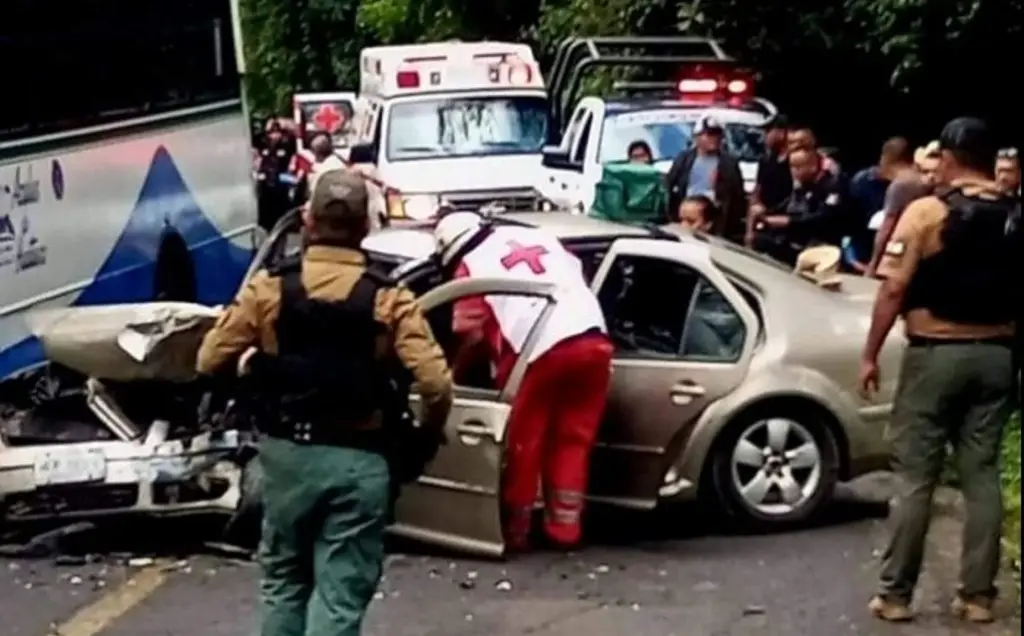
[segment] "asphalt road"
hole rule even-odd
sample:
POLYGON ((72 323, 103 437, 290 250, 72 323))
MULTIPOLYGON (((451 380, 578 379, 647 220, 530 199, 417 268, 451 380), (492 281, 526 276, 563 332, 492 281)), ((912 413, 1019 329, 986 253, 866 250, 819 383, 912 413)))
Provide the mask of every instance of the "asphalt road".
MULTIPOLYGON (((505 563, 473 561, 423 553, 407 546, 389 558, 386 573, 364 632, 368 636, 721 636, 760 634, 774 636, 1021 634, 1021 624, 1011 583, 996 626, 971 630, 946 617, 943 609, 954 586, 960 522, 949 494, 932 533, 928 568, 919 597, 920 620, 914 625, 898 627, 879 624, 865 614, 865 604, 873 590, 878 550, 884 543, 885 476, 859 483, 852 497, 848 492, 817 527, 769 536, 725 535, 706 525, 700 509, 684 508, 656 515, 596 516, 591 546, 576 554, 539 553, 505 563)), ((51 559, 0 561, 0 633, 7 636, 252 636, 257 623, 257 568, 250 562, 205 554, 178 544, 180 533, 131 546, 137 551, 159 553, 152 559, 125 563, 129 555, 110 554, 93 563, 51 559)), ((136 542, 145 532, 141 531, 117 541, 136 542)))

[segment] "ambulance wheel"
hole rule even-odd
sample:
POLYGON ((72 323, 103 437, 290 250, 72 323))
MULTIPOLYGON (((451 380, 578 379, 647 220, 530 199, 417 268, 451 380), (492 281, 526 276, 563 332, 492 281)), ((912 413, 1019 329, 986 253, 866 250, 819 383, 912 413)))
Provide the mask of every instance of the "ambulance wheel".
POLYGON ((722 430, 709 458, 705 492, 730 526, 761 531, 785 530, 805 522, 826 505, 831 499, 838 481, 840 464, 840 445, 826 414, 815 408, 801 404, 778 403, 765 405, 742 415, 722 430))
POLYGON ((157 258, 154 276, 154 301, 195 302, 197 295, 195 270, 194 265, 186 244, 179 234, 167 234, 163 240, 157 258))

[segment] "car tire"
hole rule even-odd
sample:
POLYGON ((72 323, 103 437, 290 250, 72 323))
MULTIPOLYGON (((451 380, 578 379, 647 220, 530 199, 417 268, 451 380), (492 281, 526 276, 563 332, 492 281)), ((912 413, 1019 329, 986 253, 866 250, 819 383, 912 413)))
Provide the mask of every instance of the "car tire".
POLYGON ((159 250, 154 273, 154 301, 195 302, 197 297, 197 287, 194 263, 185 242, 180 235, 173 233, 165 236, 159 250))
POLYGON ((759 409, 732 422, 723 430, 713 447, 706 475, 709 488, 701 489, 713 498, 712 502, 732 526, 759 531, 784 530, 805 522, 831 500, 839 477, 840 461, 840 446, 826 418, 813 408, 800 408, 788 407, 759 409), (759 454, 761 466, 755 465, 759 454))

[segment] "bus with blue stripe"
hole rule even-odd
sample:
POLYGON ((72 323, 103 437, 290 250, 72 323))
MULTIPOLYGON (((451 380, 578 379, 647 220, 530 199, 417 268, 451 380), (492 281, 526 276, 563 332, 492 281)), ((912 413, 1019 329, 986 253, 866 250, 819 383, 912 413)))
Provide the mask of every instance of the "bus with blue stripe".
POLYGON ((66 3, 53 0, 5 0, 0 21, 0 59, 5 61, 4 107, 0 109, 0 380, 8 380, 45 364, 41 346, 30 334, 25 318, 31 310, 72 306, 174 300, 217 305, 234 296, 260 239, 251 166, 251 135, 241 92, 241 62, 236 0, 150 0, 134 3, 100 0, 66 3))

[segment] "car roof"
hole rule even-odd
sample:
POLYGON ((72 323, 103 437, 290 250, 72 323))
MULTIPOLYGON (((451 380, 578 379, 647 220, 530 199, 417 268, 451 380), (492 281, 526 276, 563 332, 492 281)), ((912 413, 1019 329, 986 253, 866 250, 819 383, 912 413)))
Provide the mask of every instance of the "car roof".
POLYGON ((651 237, 653 232, 648 228, 624 224, 580 214, 564 212, 522 212, 504 214, 500 217, 503 222, 527 225, 533 227, 542 227, 556 235, 560 240, 594 240, 636 237, 651 237))
MULTIPOLYGON (((666 239, 700 243, 708 247, 713 261, 721 268, 769 294, 782 292, 788 294, 806 292, 818 296, 824 292, 813 283, 793 274, 791 269, 769 258, 719 238, 694 234, 679 224, 657 225, 633 225, 562 211, 545 212, 513 212, 500 215, 499 222, 541 228, 554 234, 561 240, 572 242, 608 242, 622 238, 639 238, 666 239)), ((433 252, 433 239, 430 227, 413 228, 385 228, 367 238, 363 248, 382 255, 389 254, 403 255, 407 258, 421 258, 433 252)))

